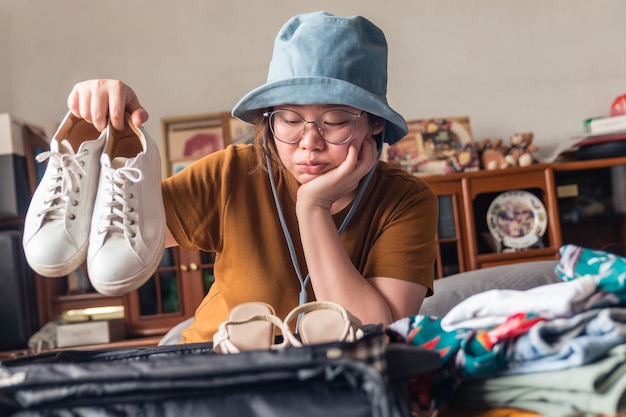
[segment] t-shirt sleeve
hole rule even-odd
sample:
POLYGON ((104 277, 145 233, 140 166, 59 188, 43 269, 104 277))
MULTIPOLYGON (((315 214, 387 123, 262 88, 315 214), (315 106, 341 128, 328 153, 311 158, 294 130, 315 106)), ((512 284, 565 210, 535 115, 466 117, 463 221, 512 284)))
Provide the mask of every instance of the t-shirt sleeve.
POLYGON ((429 289, 428 295, 432 294, 434 279, 434 264, 436 252, 436 233, 438 218, 438 199, 432 190, 422 179, 409 179, 392 188, 393 201, 387 200, 385 219, 379 235, 374 241, 368 255, 364 275, 371 277, 375 276, 395 278, 415 282, 425 286, 429 289))
POLYGON ((163 180, 162 187, 168 228, 180 246, 189 249, 199 249, 205 251, 219 251, 222 244, 222 220, 224 213, 224 207, 230 191, 229 180, 237 168, 233 149, 227 148, 204 157, 172 176, 163 180))

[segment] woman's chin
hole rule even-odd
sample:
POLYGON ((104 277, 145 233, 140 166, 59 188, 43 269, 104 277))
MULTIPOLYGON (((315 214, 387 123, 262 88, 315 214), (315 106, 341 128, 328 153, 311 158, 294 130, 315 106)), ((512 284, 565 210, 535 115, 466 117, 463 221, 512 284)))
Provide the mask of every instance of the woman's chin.
POLYGON ((294 176, 297 182, 302 185, 302 184, 306 184, 306 183, 311 181, 317 177, 319 176, 317 175, 308 174, 299 173, 299 174, 294 176))

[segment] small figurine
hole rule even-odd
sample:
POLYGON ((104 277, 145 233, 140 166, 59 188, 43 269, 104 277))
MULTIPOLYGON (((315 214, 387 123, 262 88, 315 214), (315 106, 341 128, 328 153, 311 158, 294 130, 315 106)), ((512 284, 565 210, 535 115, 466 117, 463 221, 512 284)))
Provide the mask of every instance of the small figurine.
POLYGON ((482 169, 489 170, 504 169, 512 165, 504 158, 507 152, 506 148, 502 146, 502 138, 498 138, 494 140, 486 139, 481 142, 478 147, 482 169))
POLYGON ((528 166, 535 162, 535 159, 532 153, 537 151, 538 147, 532 143, 534 134, 531 132, 515 133, 510 138, 511 147, 505 157, 510 166, 518 166, 523 167, 528 166))

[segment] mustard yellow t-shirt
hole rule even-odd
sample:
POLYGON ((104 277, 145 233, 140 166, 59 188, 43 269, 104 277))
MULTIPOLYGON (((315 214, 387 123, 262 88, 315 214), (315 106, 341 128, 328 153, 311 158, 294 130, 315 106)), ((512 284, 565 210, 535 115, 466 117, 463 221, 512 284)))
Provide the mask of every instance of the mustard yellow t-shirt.
MULTIPOLYGON (((196 312, 194 323, 182 333, 186 342, 211 341, 220 323, 227 319, 230 308, 246 301, 263 301, 273 306, 278 316, 283 317, 298 304, 300 285, 291 260, 287 242, 281 226, 267 172, 256 168, 255 145, 237 145, 206 156, 179 173, 163 181, 163 191, 168 227, 181 247, 216 252, 214 271, 215 281, 196 312)), ((364 277, 390 277, 419 283, 432 290, 434 276, 435 238, 437 223, 437 198, 429 186, 421 179, 380 161, 353 217, 340 237, 349 256, 364 277)), ((296 191, 300 186, 286 170, 273 172, 283 214, 296 251, 302 277, 306 277, 307 273, 295 212, 296 191)), ((333 216, 338 228, 350 209, 349 207, 333 216)), ((315 299, 312 289, 308 284, 308 302, 315 299)))

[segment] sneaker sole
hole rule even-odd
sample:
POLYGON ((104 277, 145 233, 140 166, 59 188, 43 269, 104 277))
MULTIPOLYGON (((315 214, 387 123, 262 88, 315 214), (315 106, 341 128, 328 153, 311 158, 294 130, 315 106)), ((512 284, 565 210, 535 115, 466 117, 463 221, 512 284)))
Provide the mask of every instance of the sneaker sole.
MULTIPOLYGON (((92 285, 96 291, 103 295, 110 296, 117 296, 124 295, 138 289, 149 280, 157 269, 163 255, 163 251, 161 251, 161 255, 155 258, 144 268, 136 274, 123 280, 110 283, 95 283, 91 281, 92 285)), ((164 231, 159 247, 164 247, 165 243, 165 233, 164 231)))
POLYGON ((24 251, 26 260, 28 264, 34 272, 45 277, 52 278, 57 278, 66 276, 77 269, 86 261, 88 245, 84 245, 76 254, 67 261, 57 265, 48 265, 40 264, 31 259, 27 251, 24 251))

